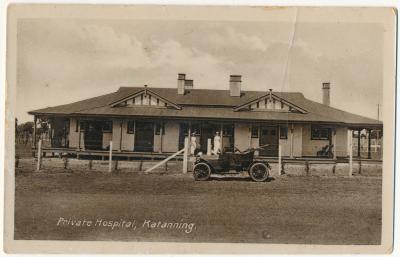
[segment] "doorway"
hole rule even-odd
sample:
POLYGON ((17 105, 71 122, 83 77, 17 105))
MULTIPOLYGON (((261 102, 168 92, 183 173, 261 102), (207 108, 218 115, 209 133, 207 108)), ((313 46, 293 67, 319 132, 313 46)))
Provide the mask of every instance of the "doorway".
POLYGON ((102 142, 103 138, 102 127, 103 123, 100 121, 81 121, 81 131, 84 130, 84 140, 85 148, 91 150, 101 150, 102 148, 102 142))
POLYGON ((211 147, 213 148, 214 141, 214 137, 217 131, 220 132, 221 127, 217 124, 206 122, 205 121, 202 125, 201 129, 200 144, 201 150, 203 153, 207 153, 208 139, 211 139, 211 147))
POLYGON ((279 139, 278 128, 277 126, 261 126, 260 129, 260 133, 259 144, 260 146, 267 145, 269 145, 263 149, 259 150, 259 154, 263 156, 271 156, 275 157, 278 156, 279 139))
POLYGON ((134 150, 140 152, 153 152, 154 150, 154 123, 152 122, 137 121, 135 125, 135 137, 134 150))

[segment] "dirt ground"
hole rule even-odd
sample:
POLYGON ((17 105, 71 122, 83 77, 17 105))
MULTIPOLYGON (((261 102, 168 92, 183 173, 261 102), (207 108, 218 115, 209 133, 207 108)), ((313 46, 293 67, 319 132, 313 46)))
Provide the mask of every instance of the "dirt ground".
POLYGON ((164 175, 132 173, 110 174, 83 171, 71 173, 65 173, 61 170, 34 173, 18 169, 16 176, 15 230, 15 239, 60 240, 94 240, 149 241, 211 242, 276 243, 321 244, 379 244, 381 235, 381 177, 292 177, 282 176, 264 183, 257 183, 244 178, 217 178, 204 182, 195 182, 190 174, 178 174, 164 175), (177 228, 168 227, 168 223, 179 223, 177 228), (113 224, 114 228, 107 225, 113 224))

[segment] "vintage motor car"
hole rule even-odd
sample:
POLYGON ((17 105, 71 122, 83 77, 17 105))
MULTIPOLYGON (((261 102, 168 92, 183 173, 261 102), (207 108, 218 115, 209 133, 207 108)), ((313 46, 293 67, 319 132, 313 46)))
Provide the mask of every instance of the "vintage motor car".
POLYGON ((241 151, 235 147, 234 152, 227 152, 217 155, 206 155, 198 154, 195 161, 193 169, 193 173, 195 180, 202 181, 208 180, 212 174, 218 174, 222 175, 233 174, 238 174, 244 171, 247 171, 252 180, 258 182, 262 182, 268 179, 270 170, 270 165, 265 161, 260 161, 254 160, 254 152, 267 146, 266 145, 256 148, 250 148, 244 151, 241 151))

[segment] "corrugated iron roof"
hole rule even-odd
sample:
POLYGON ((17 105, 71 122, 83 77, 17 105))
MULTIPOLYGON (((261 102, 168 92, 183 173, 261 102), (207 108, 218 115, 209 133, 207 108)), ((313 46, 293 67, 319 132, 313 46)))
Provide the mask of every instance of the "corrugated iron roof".
POLYGON ((376 120, 360 116, 312 101, 305 98, 302 93, 292 92, 273 92, 273 94, 307 111, 307 113, 291 113, 275 111, 234 111, 234 107, 244 104, 267 94, 267 92, 255 91, 243 91, 241 97, 231 97, 228 90, 220 90, 194 89, 184 95, 178 95, 176 88, 147 88, 151 91, 181 106, 181 110, 153 107, 112 107, 111 104, 132 94, 134 94, 144 89, 143 87, 121 87, 118 91, 108 94, 80 101, 74 103, 30 111, 29 114, 56 115, 83 115, 127 116, 179 118, 229 119, 236 120, 279 121, 339 123, 347 124, 355 126, 360 125, 367 125, 380 126, 382 123, 376 120))

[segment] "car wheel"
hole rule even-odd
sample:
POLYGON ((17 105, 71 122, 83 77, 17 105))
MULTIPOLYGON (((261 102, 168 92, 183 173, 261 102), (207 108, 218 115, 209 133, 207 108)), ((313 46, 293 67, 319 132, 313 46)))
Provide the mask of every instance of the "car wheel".
POLYGON ((208 180, 211 174, 211 169, 209 165, 205 163, 199 163, 195 165, 193 169, 193 174, 196 181, 203 181, 208 180))
POLYGON ((252 180, 258 182, 262 182, 266 180, 268 178, 270 169, 266 164, 262 163, 256 163, 252 165, 249 170, 249 174, 252 180))

